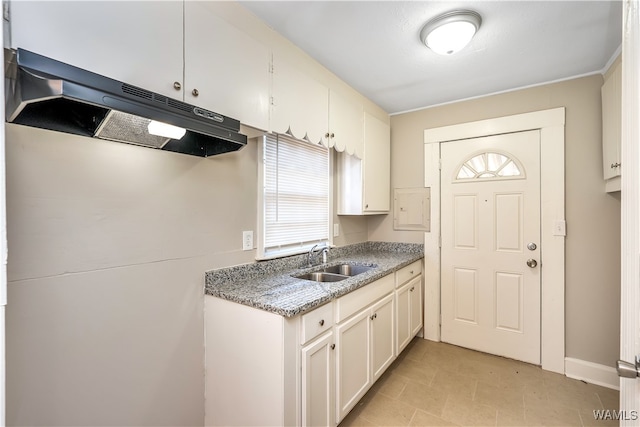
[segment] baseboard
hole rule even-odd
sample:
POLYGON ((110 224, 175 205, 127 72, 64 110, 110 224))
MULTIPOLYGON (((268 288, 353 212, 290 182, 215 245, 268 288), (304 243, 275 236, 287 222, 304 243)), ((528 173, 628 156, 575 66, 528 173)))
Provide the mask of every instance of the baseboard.
POLYGON ((565 375, 570 378, 581 380, 593 384, 617 390, 619 390, 619 378, 615 368, 608 366, 582 360, 573 358, 565 357, 565 375))

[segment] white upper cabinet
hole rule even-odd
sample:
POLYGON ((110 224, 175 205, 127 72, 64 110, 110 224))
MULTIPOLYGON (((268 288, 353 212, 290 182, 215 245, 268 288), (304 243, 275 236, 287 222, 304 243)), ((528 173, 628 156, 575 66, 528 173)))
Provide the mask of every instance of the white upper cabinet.
POLYGON ((337 164, 339 185, 338 206, 337 213, 341 215, 353 215, 384 214, 389 212, 390 206, 390 129, 388 124, 365 112, 364 117, 364 153, 361 159, 346 153, 339 153, 337 164))
POLYGON ((329 92, 328 88, 287 62, 280 59, 274 54, 273 61, 273 81, 271 107, 271 123, 270 130, 277 133, 288 133, 298 139, 306 139, 314 143, 319 143, 323 141, 328 129, 329 92))
POLYGON ((364 211, 372 213, 380 212, 385 213, 389 211, 390 207, 390 130, 389 125, 369 114, 365 112, 365 129, 364 136, 365 140, 364 153, 363 181, 364 189, 364 211))
POLYGON ((11 47, 23 48, 84 69, 226 115, 258 129, 268 130, 269 120, 270 63, 271 59, 270 49, 215 14, 209 2, 155 1, 86 1, 69 2, 47 1, 39 2, 20 1, 11 3, 11 47))
POLYGON ((182 94, 174 90, 174 82, 182 85, 183 73, 183 1, 150 2, 146 1, 70 1, 66 2, 50 1, 12 1, 10 5, 11 47, 24 49, 118 80, 177 99, 182 99, 182 94))
POLYGON ((621 63, 617 63, 605 81, 601 89, 602 101, 602 127, 603 165, 603 176, 606 182, 606 187, 607 191, 620 191, 621 161, 621 107, 622 103, 621 98, 621 87, 622 81, 621 68, 621 63))
POLYGON ((210 2, 194 2, 186 1, 185 6, 185 72, 184 84, 185 102, 203 107, 238 120, 244 124, 267 131, 269 124, 269 101, 270 79, 269 69, 271 60, 270 49, 212 12, 210 2))
MULTIPOLYGON (((228 116, 259 130, 285 133, 355 155, 357 159, 368 158, 364 173, 369 174, 371 168, 376 168, 375 174, 388 174, 388 164, 383 164, 384 151, 376 137, 371 136, 380 126, 365 118, 363 101, 359 95, 336 84, 342 91, 312 77, 325 72, 319 64, 297 60, 299 52, 277 37, 265 26, 254 31, 247 31, 247 22, 260 23, 240 6, 224 2, 174 1, 11 1, 10 6, 10 38, 6 44, 14 48, 22 48, 90 71, 228 116)), ((377 199, 376 190, 367 195, 368 212, 387 210, 377 199)), ((379 179, 374 178, 373 185, 379 185, 379 179)))
POLYGON ((362 104, 350 100, 342 96, 334 90, 330 90, 329 95, 329 132, 324 136, 328 138, 326 145, 331 146, 335 146, 336 150, 342 152, 346 150, 349 154, 353 154, 362 158, 364 147, 364 126, 363 128, 364 110, 362 104))

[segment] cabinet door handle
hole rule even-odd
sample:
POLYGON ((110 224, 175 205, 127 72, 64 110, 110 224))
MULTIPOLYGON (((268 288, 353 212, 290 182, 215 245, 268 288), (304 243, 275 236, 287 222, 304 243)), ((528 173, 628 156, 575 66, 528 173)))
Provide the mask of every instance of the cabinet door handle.
POLYGON ((413 275, 414 274, 414 270, 410 270, 410 274, 413 275))
POLYGON ((374 320, 376 317, 377 319, 377 313, 375 313, 369 317, 371 318, 369 319, 374 320))
POLYGON ((335 343, 331 345, 330 347, 333 351, 335 349, 335 343))
POLYGON ((410 292, 413 292, 415 288, 416 287, 412 287, 410 290, 410 292))
POLYGON ((199 91, 197 89, 193 89, 192 91, 192 95, 195 97, 197 97, 199 95, 199 91))
POLYGON ((621 163, 617 162, 616 163, 612 163, 610 167, 613 168, 611 169, 617 168, 621 166, 621 163))
POLYGON ((174 89, 176 90, 180 90, 181 88, 181 83, 177 81, 175 81, 173 85, 174 89))
POLYGON ((324 319, 322 319, 319 321, 319 325, 322 326, 323 326, 325 322, 324 319))
POLYGON ((329 138, 330 136, 329 132, 325 133, 325 138, 329 138))
POLYGON ((330 136, 330 138, 334 138, 335 134, 333 133, 331 133, 330 136))

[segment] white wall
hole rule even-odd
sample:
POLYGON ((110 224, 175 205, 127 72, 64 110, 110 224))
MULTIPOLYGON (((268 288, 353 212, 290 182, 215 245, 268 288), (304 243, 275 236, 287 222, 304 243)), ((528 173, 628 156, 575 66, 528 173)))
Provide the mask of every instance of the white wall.
POLYGON ((204 418, 203 286, 205 270, 252 261, 255 252, 241 252, 241 231, 256 229, 256 147, 253 142, 239 152, 206 159, 7 124, 7 177, 9 260, 9 302, 7 309, 7 425, 202 425, 204 418))

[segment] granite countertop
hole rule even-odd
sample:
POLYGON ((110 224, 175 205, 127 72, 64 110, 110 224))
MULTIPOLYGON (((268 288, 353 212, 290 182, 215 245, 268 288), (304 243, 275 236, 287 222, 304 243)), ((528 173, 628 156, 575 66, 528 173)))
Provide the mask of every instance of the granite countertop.
POLYGON ((424 257, 424 249, 422 244, 413 244, 378 242, 365 242, 357 244, 331 249, 327 263, 306 268, 307 254, 208 271, 205 275, 205 294, 214 296, 271 312, 287 317, 296 316, 368 284, 405 266, 424 257), (375 267, 371 270, 338 282, 318 282, 300 279, 295 276, 346 262, 375 267))

